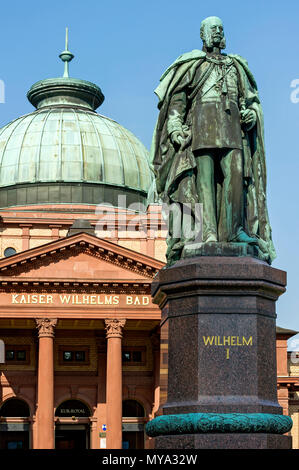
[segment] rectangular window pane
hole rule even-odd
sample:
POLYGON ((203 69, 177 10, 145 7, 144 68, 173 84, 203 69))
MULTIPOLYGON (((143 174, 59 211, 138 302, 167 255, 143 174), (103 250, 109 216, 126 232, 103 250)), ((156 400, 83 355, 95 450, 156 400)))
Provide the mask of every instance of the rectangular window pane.
POLYGON ((6 353, 6 360, 14 360, 15 356, 14 351, 12 350, 7 350, 6 353))
POLYGON ((64 351, 63 354, 63 360, 66 361, 72 361, 73 359, 73 352, 69 351, 64 351))
POLYGON ((141 351, 133 351, 133 362, 141 362, 142 360, 142 355, 141 351))
POLYGON ((76 351, 75 354, 75 360, 78 361, 85 361, 85 351, 76 351))
POLYGON ((131 360, 131 352, 123 352, 122 356, 123 358, 123 362, 130 362, 131 360))
POLYGON ((16 359, 19 361, 25 361, 26 359, 26 351, 24 350, 18 350, 20 351, 16 351, 16 359))

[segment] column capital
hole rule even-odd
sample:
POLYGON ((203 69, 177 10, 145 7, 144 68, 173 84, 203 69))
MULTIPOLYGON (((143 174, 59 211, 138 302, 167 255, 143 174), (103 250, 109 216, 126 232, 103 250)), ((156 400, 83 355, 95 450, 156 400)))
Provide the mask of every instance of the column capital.
POLYGON ((126 319, 105 319, 105 323, 106 335, 107 339, 112 338, 122 338, 123 330, 122 332, 124 325, 125 327, 126 319))
POLYGON ((54 329, 57 324, 58 319, 41 318, 37 318, 35 319, 37 327, 36 325, 36 327, 38 330, 38 334, 39 338, 44 337, 54 337, 54 329))

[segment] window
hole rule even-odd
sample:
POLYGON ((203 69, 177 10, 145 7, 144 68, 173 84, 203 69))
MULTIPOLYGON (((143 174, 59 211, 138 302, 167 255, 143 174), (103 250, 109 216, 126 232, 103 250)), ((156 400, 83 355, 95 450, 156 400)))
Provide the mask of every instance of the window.
POLYGON ((3 417, 28 417, 30 416, 30 412, 28 404, 24 401, 19 399, 13 398, 6 400, 1 407, 0 412, 0 416, 3 417))
POLYGON ((7 444, 7 449, 15 450, 16 449, 23 449, 23 443, 24 445, 23 441, 8 441, 7 444))
POLYGON ((78 351, 63 351, 63 361, 70 362, 74 361, 77 362, 85 362, 85 358, 86 354, 85 350, 82 350, 78 351))
POLYGON ((85 362, 85 351, 75 351, 75 361, 81 362, 85 362))
POLYGON ((125 365, 145 365, 146 359, 145 361, 146 352, 146 348, 144 347, 124 347, 123 349, 122 356, 122 360, 125 365))
POLYGON ((59 349, 59 364, 61 365, 65 365, 69 364, 76 365, 85 364, 85 365, 89 364, 89 349, 88 347, 74 346, 66 347, 60 346, 59 349))
POLYGON ((28 345, 6 345, 5 352, 5 358, 8 364, 29 364, 30 362, 30 346, 28 345))
POLYGON ((4 256, 7 257, 14 255, 16 252, 16 250, 15 249, 11 247, 7 247, 4 251, 4 256))

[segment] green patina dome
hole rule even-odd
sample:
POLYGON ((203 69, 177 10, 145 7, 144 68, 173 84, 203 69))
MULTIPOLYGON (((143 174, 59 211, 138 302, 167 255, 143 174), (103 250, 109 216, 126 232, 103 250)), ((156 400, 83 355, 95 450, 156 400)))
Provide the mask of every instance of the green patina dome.
MULTIPOLYGON (((103 102, 104 97, 99 87, 90 82, 69 77, 67 68, 64 77, 39 81, 32 86, 27 95, 30 102, 37 108, 34 112, 16 119, 0 129, 0 206, 5 207, 13 205, 48 203, 78 203, 99 204, 104 202, 118 205, 118 195, 126 195, 126 205, 136 202, 145 203, 148 190, 152 180, 152 176, 148 159, 148 152, 141 142, 129 131, 113 120, 96 113, 95 109, 103 102)), ((64 51, 60 56, 68 66, 67 55, 64 51)))

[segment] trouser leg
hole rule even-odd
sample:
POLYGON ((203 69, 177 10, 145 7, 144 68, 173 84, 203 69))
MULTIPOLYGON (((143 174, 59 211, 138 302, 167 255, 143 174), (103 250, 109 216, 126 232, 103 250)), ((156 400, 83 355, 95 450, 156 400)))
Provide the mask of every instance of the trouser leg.
POLYGON ((220 164, 224 177, 222 191, 223 191, 222 198, 222 202, 225 207, 226 223, 227 241, 232 241, 243 228, 244 211, 243 190, 243 174, 242 155, 242 151, 238 149, 232 149, 222 156, 220 164))
POLYGON ((205 241, 212 233, 217 239, 216 205, 215 196, 214 167, 214 155, 211 153, 206 153, 204 154, 196 155, 197 175, 196 183, 200 202, 203 204, 203 241, 205 241))

